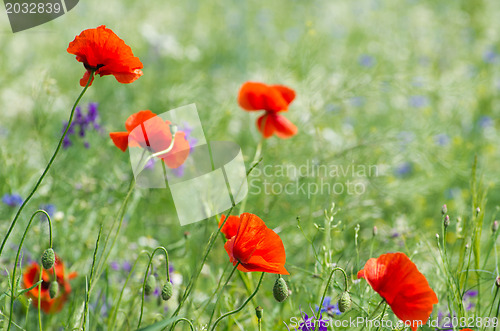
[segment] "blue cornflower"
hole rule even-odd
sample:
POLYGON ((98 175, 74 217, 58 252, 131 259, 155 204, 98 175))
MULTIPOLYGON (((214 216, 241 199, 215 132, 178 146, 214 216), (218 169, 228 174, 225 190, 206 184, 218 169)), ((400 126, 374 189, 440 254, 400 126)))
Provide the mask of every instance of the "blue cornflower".
POLYGON ((20 206, 24 201, 22 197, 18 194, 9 194, 7 193, 3 195, 2 200, 3 203, 11 207, 13 207, 20 206))
POLYGON ((399 177, 404 177, 408 175, 412 172, 413 167, 411 163, 409 162, 404 162, 395 167, 394 174, 399 177))
POLYGON ((484 129, 485 128, 491 127, 493 125, 493 121, 491 117, 487 116, 481 116, 478 121, 479 126, 484 129))
POLYGON ((450 137, 446 134, 444 133, 442 133, 434 136, 434 140, 436 145, 443 146, 448 145, 449 141, 450 141, 450 137))
POLYGON ((376 63, 376 61, 374 57, 370 55, 366 54, 359 56, 358 61, 359 65, 369 68, 369 67, 373 67, 376 63))
MULTIPOLYGON (((39 209, 46 211, 48 215, 52 218, 55 213, 56 213, 56 209, 55 205, 51 204, 43 204, 39 206, 39 209)), ((47 217, 43 214, 41 214, 42 221, 43 220, 47 220, 47 217)))
POLYGON ((425 107, 429 104, 429 100, 426 96, 420 95, 414 95, 409 97, 409 105, 414 108, 421 108, 425 107))
MULTIPOLYGON (((336 315, 341 315, 341 313, 338 306, 338 302, 336 302, 332 304, 331 301, 331 297, 325 297, 320 313, 326 313, 331 316, 336 315)), ((320 306, 316 306, 316 311, 318 311, 319 307, 320 306)))

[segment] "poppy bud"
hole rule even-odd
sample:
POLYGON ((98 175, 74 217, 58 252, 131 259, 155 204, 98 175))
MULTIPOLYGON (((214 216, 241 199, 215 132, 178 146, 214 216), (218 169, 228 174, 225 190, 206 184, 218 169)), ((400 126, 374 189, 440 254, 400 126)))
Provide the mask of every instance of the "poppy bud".
POLYGON ((344 312, 348 311, 351 307, 351 299, 350 295, 347 291, 342 294, 340 299, 339 300, 338 305, 340 312, 344 312))
POLYGON ((282 302, 287 299, 289 293, 288 287, 285 280, 283 278, 279 277, 276 281, 273 288, 273 295, 276 301, 281 302, 282 302))
POLYGON ((172 297, 173 293, 173 287, 172 283, 168 282, 162 287, 161 296, 164 301, 167 301, 172 297))
POLYGON ((480 208, 478 206, 475 211, 476 211, 476 218, 478 216, 480 212, 480 208))
POLYGON ((54 265, 55 261, 55 254, 52 248, 49 248, 45 250, 42 255, 41 260, 43 268, 47 270, 51 269, 54 265))
POLYGON ((498 229, 499 228, 499 224, 498 220, 495 220, 492 225, 492 232, 495 233, 498 229))
POLYGON ((147 278, 144 290, 145 295, 148 296, 154 291, 156 285, 156 281, 154 276, 152 275, 147 278))
POLYGON ((444 221, 444 227, 447 228, 450 224, 450 219, 448 215, 446 215, 444 221))
POLYGON ((372 231, 373 237, 377 236, 378 232, 378 229, 375 225, 373 228, 373 233, 372 231))
POLYGON ((255 309, 256 313, 256 315, 259 320, 262 319, 263 313, 263 308, 261 306, 257 306, 255 309))
POLYGON ((49 295, 51 299, 55 298, 58 294, 59 290, 59 286, 57 282, 55 281, 54 281, 50 283, 49 288, 49 295))
POLYGON ((495 283, 498 288, 500 288, 500 275, 498 278, 497 276, 495 283))
POLYGON ((445 204, 442 206, 441 213, 443 215, 447 214, 447 205, 445 204))

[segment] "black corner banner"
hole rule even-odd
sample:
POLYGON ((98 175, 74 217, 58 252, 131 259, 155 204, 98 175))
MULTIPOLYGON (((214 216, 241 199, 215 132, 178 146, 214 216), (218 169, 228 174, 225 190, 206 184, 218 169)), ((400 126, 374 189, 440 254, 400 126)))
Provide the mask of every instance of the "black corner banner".
POLYGON ((78 4, 79 0, 4 0, 5 7, 13 33, 18 32, 43 24, 63 15, 68 11, 74 8, 78 4))

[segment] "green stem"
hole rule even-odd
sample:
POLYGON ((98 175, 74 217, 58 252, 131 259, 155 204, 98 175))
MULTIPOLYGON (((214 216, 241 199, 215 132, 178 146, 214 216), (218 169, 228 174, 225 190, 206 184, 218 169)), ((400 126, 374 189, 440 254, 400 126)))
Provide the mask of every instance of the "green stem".
POLYGON ((223 320, 225 318, 242 310, 251 300, 257 293, 259 289, 263 279, 265 273, 263 271, 262 273, 257 286, 255 290, 240 307, 221 316, 214 322, 214 324, 210 330, 213 331, 219 322, 223 320))
MULTIPOLYGON (((223 291, 229 282, 237 268, 239 264, 239 261, 233 268, 225 283, 222 287, 220 291, 223 291)), ((219 293, 219 296, 218 296, 211 314, 208 325, 211 325, 213 316, 214 316, 219 300, 221 296, 219 293)), ((218 293, 214 293, 215 296, 218 293)))
POLYGON ((193 324, 186 318, 180 318, 174 322, 173 327, 175 327, 179 322, 183 321, 189 324, 190 329, 193 331, 195 330, 193 324))
MULTIPOLYGON (((487 317, 490 317, 493 310, 494 304, 495 301, 499 292, 499 288, 498 286, 495 292, 495 295, 492 301, 491 306, 489 313, 487 317)), ((485 326, 483 330, 486 330, 486 326, 485 326)))
MULTIPOLYGON (((142 321, 144 304, 145 296, 145 291, 146 283, 149 272, 149 270, 152 265, 152 261, 154 257, 156 252, 159 250, 163 251, 165 253, 166 261, 166 268, 167 282, 170 282, 169 267, 168 251, 163 247, 161 246, 155 249, 150 256, 150 257, 145 274, 143 282, 142 292, 142 296, 140 314, 139 320, 137 328, 138 330, 142 321)), ((153 275, 150 276, 154 277, 153 275)))
POLYGON ((130 270, 130 271, 126 279, 121 291, 117 302, 114 306, 112 312, 111 310, 110 319, 111 323, 107 325, 109 330, 110 329, 111 331, 111 326, 116 326, 116 320, 118 313, 119 308, 124 292, 125 289, 133 273, 141 255, 146 254, 149 256, 149 253, 146 251, 141 251, 139 254, 130 270))
POLYGON ((321 307, 323 306, 324 300, 326 296, 326 294, 330 285, 331 280, 334 272, 337 271, 341 271, 344 276, 345 284, 345 291, 349 290, 348 289, 348 279, 346 274, 344 270, 343 269, 339 267, 334 267, 336 268, 333 268, 328 279, 327 284, 323 293, 323 295, 319 305, 319 309, 321 312, 321 307))
POLYGON ((86 298, 84 306, 83 319, 82 327, 83 331, 85 331, 86 325, 86 319, 87 317, 90 298, 90 294, 92 287, 94 273, 95 263, 101 235, 102 231, 102 225, 101 225, 96 242, 95 247, 91 269, 90 278, 89 276, 88 290, 86 294, 86 298))
MULTIPOLYGON (((40 282, 40 284, 38 286, 38 294, 39 294, 37 299, 38 303, 37 308, 38 313, 39 331, 42 331, 42 327, 41 310, 41 288, 42 282, 40 282)), ((42 281, 42 272, 40 269, 39 281, 42 281)))
MULTIPOLYGON (((207 259, 209 254, 212 249, 216 239, 231 213, 236 205, 232 205, 228 212, 227 211, 226 217, 223 223, 221 224, 216 232, 212 234, 209 240, 209 244, 208 244, 200 266, 195 272, 191 278, 190 282, 186 288, 182 296, 178 306, 174 312, 172 318, 178 315, 183 305, 189 296, 194 287, 204 265, 207 259)), ((248 177, 255 167, 261 162, 263 158, 260 158, 258 162, 256 163, 247 171, 246 176, 248 177)), ((173 328, 169 329, 173 331, 173 328)))
POLYGON ((190 282, 186 288, 182 296, 178 306, 174 312, 172 316, 173 317, 177 316, 180 310, 190 294, 205 263, 209 254, 222 227, 223 227, 230 215, 235 206, 233 205, 229 210, 223 222, 219 227, 217 231, 211 235, 210 239, 201 263, 199 267, 195 272, 191 278, 190 282))
POLYGON ((104 267, 116 243, 121 228, 128 203, 133 190, 135 186, 135 180, 133 177, 129 185, 129 189, 125 198, 123 202, 118 211, 118 213, 104 242, 103 248, 102 252, 103 252, 98 264, 97 271, 97 278, 99 278, 102 273, 104 267), (109 249, 106 254, 106 249, 108 245, 112 232, 113 234, 113 229, 118 221, 119 219, 119 224, 117 229, 114 233, 114 237, 109 249))
POLYGON ((382 312, 382 313, 380 317, 380 321, 379 325, 377 329, 377 331, 380 330, 382 323, 382 321, 384 317, 385 312, 387 308, 387 303, 386 301, 382 312))
POLYGON ((17 212, 4 238, 0 247, 0 256, 9 237, 13 229, 16 224, 21 213, 33 196, 42 182, 52 165, 62 145, 64 139, 71 125, 76 107, 88 88, 92 80, 92 76, 94 72, 92 71, 88 81, 86 85, 76 100, 71 111, 68 123, 63 134, 60 139, 55 151, 45 169, 35 185, 31 192, 28 196, 24 201, 17 212))
MULTIPOLYGON (((9 320, 7 328, 7 331, 10 330, 11 325, 12 321, 13 309, 14 302, 17 296, 16 294, 17 288, 16 273, 19 260, 19 256, 24 242, 31 225, 34 218, 37 214, 42 213, 46 215, 48 220, 49 228, 49 236, 50 248, 52 248, 52 226, 50 217, 45 210, 38 210, 34 212, 28 223, 23 235, 16 255, 14 267, 12 277, 12 284, 10 305, 9 320)), ((39 291, 38 296, 40 299, 41 294, 39 286, 39 291)), ((40 267, 40 276, 42 273, 42 267, 40 267)))

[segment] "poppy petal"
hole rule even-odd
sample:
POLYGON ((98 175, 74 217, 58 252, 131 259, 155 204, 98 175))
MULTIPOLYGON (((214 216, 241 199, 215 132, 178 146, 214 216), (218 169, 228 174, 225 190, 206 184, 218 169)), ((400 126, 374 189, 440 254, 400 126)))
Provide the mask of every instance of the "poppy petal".
POLYGON ((268 120, 273 127, 276 135, 281 138, 284 139, 290 138, 296 134, 298 130, 296 126, 291 122, 283 116, 276 114, 269 114, 268 120))
POLYGON ((226 250, 230 256, 230 260, 235 264, 239 262, 243 268, 249 271, 261 271, 270 273, 289 274, 284 267, 286 260, 286 256, 283 244, 279 235, 267 227, 260 218, 253 214, 245 213, 240 215, 240 222, 237 234, 231 240, 230 244, 226 243, 228 247, 225 246, 226 250))
MULTIPOLYGON (((240 223, 240 219, 238 216, 230 215, 222 228, 221 227, 221 232, 224 234, 227 239, 231 239, 233 237, 237 234, 239 225, 240 223)), ((219 227, 220 227, 226 218, 226 215, 222 215, 219 223, 219 227)))
POLYGON ((412 330, 415 331, 418 327, 417 323, 422 325, 426 323, 433 309, 433 305, 438 303, 438 299, 434 291, 430 288, 425 276, 420 273, 414 263, 403 253, 390 253, 381 255, 378 259, 369 259, 362 270, 358 272, 358 278, 365 278, 371 287, 385 299, 397 317, 404 321, 412 321, 412 330))
POLYGON ((289 104, 294 100, 296 95, 294 90, 287 87, 283 85, 272 85, 271 87, 279 91, 279 92, 287 103, 289 104))
POLYGON ((262 134, 264 138, 268 138, 272 136, 275 132, 275 128, 271 120, 269 120, 269 114, 266 112, 264 115, 260 116, 257 120, 257 126, 259 130, 262 134))
POLYGON ((245 82, 239 91, 238 102, 242 108, 249 111, 260 110, 265 110, 271 112, 275 112, 286 111, 288 108, 288 103, 282 95, 280 91, 265 84, 256 82, 245 82))
MULTIPOLYGON (((80 84, 83 88, 84 87, 87 85, 89 77, 90 77, 90 71, 87 70, 84 74, 83 78, 80 80, 80 84)), ((90 84, 88 85, 91 86, 94 80, 94 76, 92 75, 90 84)))
POLYGON ((190 151, 190 147, 188 142, 185 137, 185 133, 181 131, 175 132, 174 141, 174 145, 171 151, 164 156, 159 156, 165 163, 169 168, 173 169, 177 168, 183 164, 186 160, 189 155, 190 151))
POLYGON ((125 152, 128 146, 128 141, 129 133, 127 132, 111 132, 109 135, 116 147, 120 149, 124 152, 125 152))
MULTIPOLYGON (((122 83, 131 83, 143 74, 140 70, 143 66, 139 58, 135 57, 130 47, 111 30, 102 25, 96 28, 84 30, 69 44, 67 51, 72 54, 76 55, 77 61, 82 62, 88 71, 93 70, 101 76, 108 75, 114 75, 117 80, 122 83)), ((80 83, 83 87, 87 82, 87 81, 84 76, 80 83), (82 85, 84 78, 86 83, 82 85)))
POLYGON ((125 123, 125 127, 128 132, 130 132, 136 127, 157 115, 149 110, 143 110, 129 116, 125 123))

